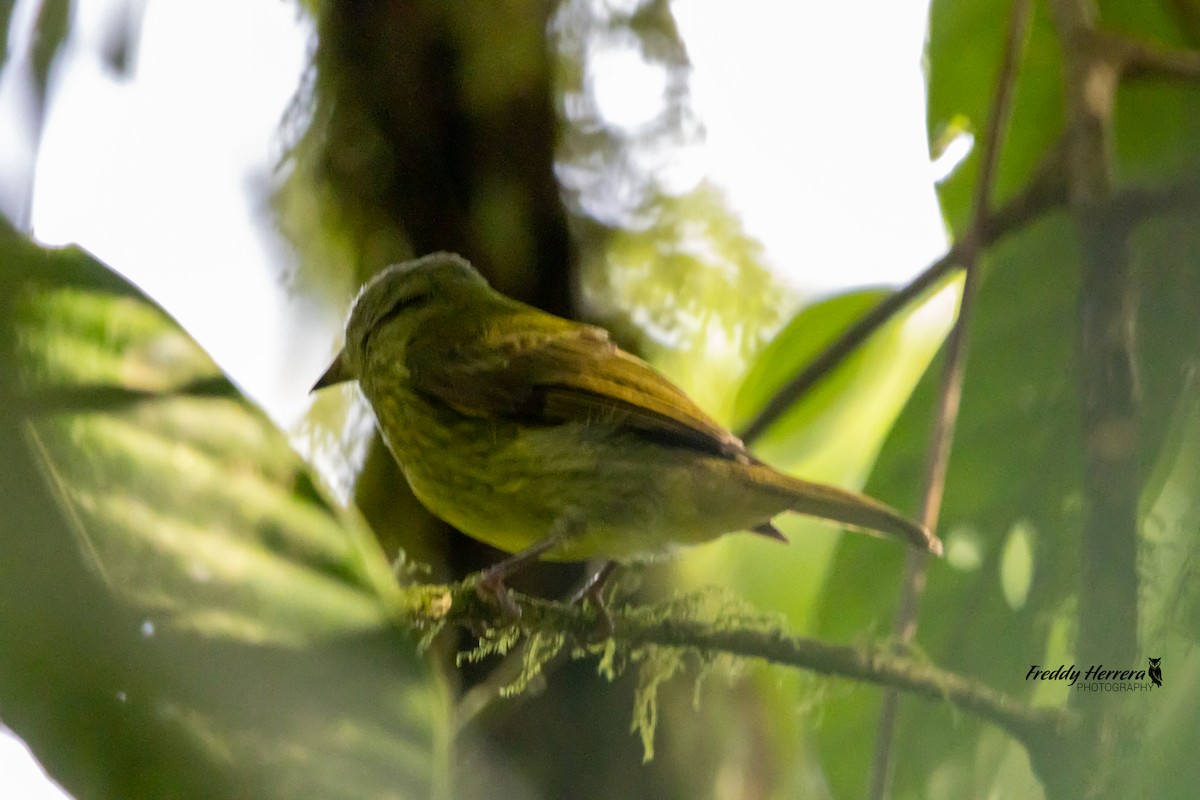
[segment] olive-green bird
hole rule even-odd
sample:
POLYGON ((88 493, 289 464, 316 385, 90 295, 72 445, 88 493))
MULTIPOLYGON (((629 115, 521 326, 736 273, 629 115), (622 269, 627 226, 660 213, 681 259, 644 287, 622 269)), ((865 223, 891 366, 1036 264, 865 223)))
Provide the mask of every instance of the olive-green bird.
POLYGON ((784 511, 797 512, 858 530, 893 535, 940 554, 941 542, 927 530, 884 504, 850 491, 788 477, 753 456, 738 438, 702 411, 685 393, 645 362, 619 349, 601 328, 562 319, 496 293, 467 261, 453 254, 438 253, 386 268, 362 288, 348 320, 344 348, 313 389, 356 379, 374 410, 380 430, 418 499, 434 514, 474 538, 516 555, 485 572, 482 584, 504 606, 512 608, 502 585, 505 577, 531 559, 636 561, 737 531, 751 531, 786 542, 770 520, 784 511))

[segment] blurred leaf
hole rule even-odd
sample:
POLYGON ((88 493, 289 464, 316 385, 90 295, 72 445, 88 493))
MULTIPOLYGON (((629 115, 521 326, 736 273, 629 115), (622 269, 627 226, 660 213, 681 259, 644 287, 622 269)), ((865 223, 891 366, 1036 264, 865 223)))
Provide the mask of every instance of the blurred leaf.
POLYGON ((10 53, 10 29, 12 18, 16 5, 15 0, 8 0, 0 5, 0 76, 7 66, 10 53))
POLYGON ((726 401, 723 391, 743 368, 745 358, 760 345, 764 332, 777 328, 787 299, 772 273, 763 267, 762 244, 747 234, 719 188, 703 182, 693 190, 679 196, 659 195, 645 203, 643 220, 636 226, 611 231, 605 247, 596 249, 584 260, 583 271, 586 304, 622 339, 653 359, 657 367, 669 374, 702 404, 714 409, 726 401))
POLYGON ((1195 757, 1200 743, 1200 717, 1194 712, 1200 700, 1200 650, 1196 647, 1193 630, 1191 640, 1173 636, 1160 639, 1146 653, 1161 660, 1162 686, 1134 694, 1126 700, 1129 711, 1145 716, 1146 724, 1133 759, 1142 768, 1126 778, 1131 785, 1126 795, 1159 798, 1186 798, 1194 796, 1197 784, 1200 780, 1200 761, 1195 757))
POLYGON ((42 0, 39 7, 33 32, 30 62, 34 86, 36 109, 34 113, 34 128, 40 132, 44 119, 44 114, 48 101, 51 70, 66 41, 72 23, 73 3, 69 0, 42 0))
POLYGON ((101 48, 103 62, 108 70, 118 78, 127 79, 131 77, 135 69, 137 52, 143 30, 147 0, 118 0, 104 32, 101 48))
MULTIPOLYGON (((752 445, 757 454, 783 470, 849 486, 861 486, 888 431, 952 323, 959 281, 950 279, 920 302, 894 317, 781 417, 752 445)), ((890 293, 884 290, 860 290, 824 300, 802 309, 755 359, 742 384, 735 401, 734 429, 745 426, 779 390, 855 322, 890 293)))
MULTIPOLYGON (((990 251, 982 266, 988 273, 978 299, 960 413, 939 524, 952 553, 960 536, 975 553, 962 567, 947 559, 932 562, 921 614, 918 646, 941 666, 973 675, 1004 691, 1025 691, 1025 672, 1045 651, 1046 633, 1075 583, 1079 520, 1080 426, 1072 371, 1075 274, 1069 267, 1075 253, 1062 235, 1063 217, 1047 219, 990 251), (1004 598, 1001 562, 1003 542, 1018 522, 1044 534, 1036 537, 1032 578, 1025 605, 1014 610, 1004 598)), ((880 561, 875 542, 843 537, 820 602, 820 633, 842 641, 868 630, 889 633, 903 574, 903 560, 880 561)), ((995 776, 980 771, 975 756, 980 723, 937 706, 904 701, 896 741, 896 789, 933 797, 962 796, 952 791, 935 795, 931 776, 953 760, 964 781, 958 791, 990 784, 995 776)), ((921 493, 932 410, 941 368, 929 369, 892 431, 867 488, 869 494, 904 508, 913 506, 921 493)), ((838 794, 862 793, 872 753, 860 732, 876 728, 878 692, 861 689, 832 705, 820 739, 824 759, 838 794)))
POLYGON ((27 741, 52 774, 78 797, 425 797, 445 789, 446 710, 441 690, 408 634, 393 624, 402 593, 361 521, 332 507, 267 417, 239 395, 201 350, 154 304, 80 250, 42 251, 6 227, 0 230, 0 374, 5 414, 0 425, 3 515, 0 566, 0 716, 27 741))
MULTIPOLYGON (((1011 0, 932 0, 927 48, 928 72, 927 118, 930 142, 940 141, 951 131, 968 130, 978 138, 986 126, 1011 0)), ((1035 3, 1030 34, 1015 85, 1011 124, 1006 135, 993 200, 999 204, 1027 182, 1042 157, 1061 132, 1064 116, 1058 43, 1045 4, 1035 3)), ((972 189, 978 169, 979 150, 978 146, 939 188, 943 214, 952 230, 962 233, 968 221, 972 189)))
MULTIPOLYGON (((847 293, 808 305, 796 314, 758 355, 743 380, 735 400, 731 424, 734 429, 744 428, 794 375, 812 361, 855 321, 889 295, 884 289, 866 289, 847 293)), ((860 351, 851 355, 837 372, 818 384, 811 393, 771 427, 772 440, 786 436, 791 444, 801 445, 788 450, 804 452, 814 449, 796 441, 796 437, 812 437, 807 427, 834 406, 849 384, 862 374, 864 354, 860 351)))
POLYGON ((1167 437, 1161 457, 1149 479, 1143 499, 1145 547, 1140 571, 1145 590, 1141 609, 1141 633, 1147 652, 1154 651, 1157 643, 1171 636, 1185 636, 1200 645, 1200 535, 1200 420, 1200 398, 1195 393, 1196 379, 1194 374, 1187 394, 1182 398, 1167 437))
POLYGON ((557 99, 565 124, 557 144, 556 171, 579 227, 586 261, 587 251, 604 252, 608 233, 646 229, 660 199, 686 194, 695 184, 682 187, 677 168, 679 151, 700 140, 701 127, 691 107, 689 81, 690 63, 668 2, 661 0, 637 0, 624 4, 596 3, 585 0, 568 0, 558 5, 553 21, 554 43, 559 60, 556 78, 557 99), (598 96, 597 84, 614 78, 598 67, 602 58, 623 54, 636 56, 640 79, 662 81, 661 107, 651 117, 631 126, 606 117, 598 96))
POLYGON ((1151 690, 1149 698, 1136 697, 1129 702, 1142 708, 1149 722, 1140 743, 1139 761, 1147 766, 1140 792, 1147 797, 1188 797, 1200 782, 1200 763, 1194 757, 1200 742, 1200 720, 1194 712, 1200 700, 1200 535, 1200 411, 1200 397, 1196 393, 1197 374, 1193 372, 1170 424, 1161 457, 1148 479, 1142 509, 1145 543, 1139 564, 1143 585, 1140 630, 1144 654, 1161 660, 1163 687, 1151 690))

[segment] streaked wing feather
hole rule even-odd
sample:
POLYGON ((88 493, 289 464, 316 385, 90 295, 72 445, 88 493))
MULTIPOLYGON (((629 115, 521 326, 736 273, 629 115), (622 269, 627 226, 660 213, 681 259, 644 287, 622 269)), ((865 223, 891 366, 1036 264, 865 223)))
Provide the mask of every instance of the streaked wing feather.
POLYGON ((617 348, 602 329, 519 311, 476 331, 433 329, 420 333, 425 342, 409 348, 410 357, 407 365, 418 390, 433 396, 461 413, 476 416, 498 415, 543 424, 603 421, 678 445, 733 458, 749 458, 741 442, 699 408, 679 388, 643 362, 617 348))

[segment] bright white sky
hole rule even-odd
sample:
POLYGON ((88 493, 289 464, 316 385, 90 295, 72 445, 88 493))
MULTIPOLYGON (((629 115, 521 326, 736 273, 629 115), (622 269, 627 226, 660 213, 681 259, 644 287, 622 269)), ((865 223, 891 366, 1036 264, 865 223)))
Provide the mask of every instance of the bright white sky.
MULTIPOLYGON (((270 225, 264 190, 282 153, 277 127, 306 63, 309 30, 293 3, 280 0, 148 0, 133 80, 124 83, 101 67, 99 46, 113 0, 77 0, 73 38, 55 76, 58 83, 38 161, 30 218, 37 236, 47 244, 78 242, 137 283, 180 321, 242 387, 285 426, 293 426, 308 407, 307 390, 331 354, 340 320, 284 291, 291 256, 270 225)), ((946 248, 925 145, 923 78, 920 69, 926 0, 873 0, 859 3, 675 0, 673 8, 693 64, 691 98, 706 130, 705 144, 681 170, 723 186, 750 233, 762 239, 770 265, 800 288, 821 291, 864 283, 903 282, 946 248)), ((656 111, 662 87, 635 57, 616 51, 599 54, 593 68, 598 103, 607 117, 634 125, 656 111)), ((21 215, 13 201, 28 172, 20 69, 7 69, 0 80, 0 210, 21 215)), ((23 747, 0 728, 0 797, 57 797, 23 747)), ((9 58, 23 59, 35 1, 18 0, 9 58)))

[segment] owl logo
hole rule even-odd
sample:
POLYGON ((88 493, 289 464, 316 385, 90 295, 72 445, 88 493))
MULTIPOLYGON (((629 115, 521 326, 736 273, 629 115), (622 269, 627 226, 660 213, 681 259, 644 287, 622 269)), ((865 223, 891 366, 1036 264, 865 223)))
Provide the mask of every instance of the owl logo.
POLYGON ((1160 665, 1161 657, 1157 658, 1149 657, 1149 665, 1148 674, 1154 685, 1157 687, 1162 687, 1162 674, 1160 665))

